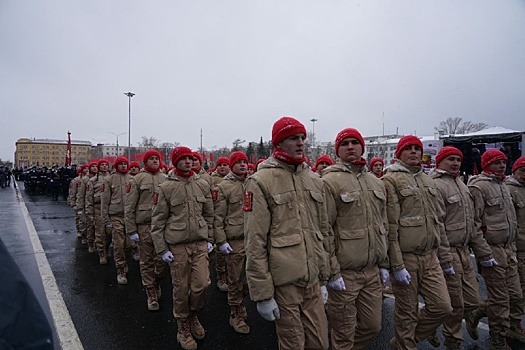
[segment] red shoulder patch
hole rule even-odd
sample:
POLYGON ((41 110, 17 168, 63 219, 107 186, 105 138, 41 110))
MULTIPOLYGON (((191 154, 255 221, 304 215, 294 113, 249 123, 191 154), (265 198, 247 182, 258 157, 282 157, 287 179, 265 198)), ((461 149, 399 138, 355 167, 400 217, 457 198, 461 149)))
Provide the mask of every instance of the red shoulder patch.
POLYGON ((105 184, 103 182, 100 187, 100 191, 101 193, 104 192, 105 188, 105 184))
POLYGON ((218 190, 216 189, 212 189, 211 192, 212 199, 214 203, 215 203, 218 197, 218 190))
POLYGON ((155 192, 152 199, 152 203, 153 205, 157 205, 158 201, 158 196, 159 196, 158 192, 155 192))
POLYGON ((125 190, 126 193, 129 193, 131 189, 131 183, 128 183, 125 190))
POLYGON ((243 208, 242 208, 244 212, 249 212, 253 210, 253 192, 249 191, 246 191, 243 196, 243 208))

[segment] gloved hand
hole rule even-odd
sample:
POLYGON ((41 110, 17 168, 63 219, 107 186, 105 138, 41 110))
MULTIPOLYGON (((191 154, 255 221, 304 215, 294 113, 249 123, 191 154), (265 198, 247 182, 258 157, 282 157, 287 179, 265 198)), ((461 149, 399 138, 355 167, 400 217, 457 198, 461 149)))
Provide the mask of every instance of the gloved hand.
POLYGON ((219 246, 219 248, 220 252, 224 254, 228 254, 232 252, 233 250, 229 244, 230 243, 226 242, 219 246))
POLYGON ((394 272, 394 277, 397 282, 403 285, 409 285, 411 280, 411 277, 409 273, 405 268, 402 269, 394 272))
POLYGON ((328 286, 332 289, 338 291, 344 291, 346 290, 346 286, 344 281, 342 277, 340 277, 335 280, 332 280, 328 282, 328 286))
POLYGON ((276 302, 274 298, 272 297, 271 299, 257 302, 257 310, 261 316, 265 319, 269 321, 273 321, 276 319, 280 319, 280 311, 276 302))
POLYGON ((162 254, 162 260, 165 262, 169 263, 173 262, 175 258, 174 257, 171 251, 170 252, 169 250, 162 254))
POLYGON ((139 242, 139 235, 135 232, 130 235, 130 239, 134 242, 139 242))
POLYGON ((390 276, 389 271, 383 268, 380 268, 379 271, 380 277, 382 284, 386 285, 388 283, 390 276))
POLYGON ((491 267, 496 266, 498 265, 497 261, 493 258, 490 258, 490 259, 482 261, 480 261, 480 264, 484 267, 491 267))
POLYGON ((454 270, 453 266, 450 266, 450 267, 442 269, 445 275, 453 275, 455 274, 455 270, 454 270))
POLYGON ((79 216, 83 215, 84 211, 83 213, 83 210, 78 210, 77 213, 79 216))
POLYGON ((323 300, 323 304, 326 304, 328 300, 329 296, 326 286, 321 286, 320 289, 321 295, 323 300))
POLYGON ((212 243, 208 242, 207 243, 207 253, 209 254, 213 251, 214 247, 212 243))
POLYGON ((112 228, 113 226, 111 222, 110 222, 106 224, 107 229, 108 228, 112 228))

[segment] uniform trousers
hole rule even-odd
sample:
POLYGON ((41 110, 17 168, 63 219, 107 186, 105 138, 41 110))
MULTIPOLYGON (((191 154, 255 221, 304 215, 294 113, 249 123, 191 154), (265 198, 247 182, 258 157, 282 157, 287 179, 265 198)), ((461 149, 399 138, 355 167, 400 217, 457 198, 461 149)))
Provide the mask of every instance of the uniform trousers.
POLYGON ((244 245, 244 240, 242 239, 230 240, 228 241, 233 251, 225 256, 225 260, 227 273, 228 293, 228 304, 231 306, 243 305, 245 282, 245 259, 246 255, 244 245))
POLYGON ((113 246, 114 258, 117 269, 126 267, 127 264, 126 251, 131 251, 132 247, 130 238, 125 232, 124 216, 110 216, 110 221, 113 227, 110 229, 113 242, 113 246))
POLYGON ((107 253, 107 249, 111 241, 110 230, 106 228, 106 227, 102 219, 101 212, 101 204, 99 203, 93 205, 94 212, 95 234, 95 243, 97 251, 101 254, 107 253))
POLYGON ((167 265, 157 253, 156 254, 151 234, 151 224, 141 224, 137 226, 137 232, 139 236, 139 241, 140 269, 142 284, 144 286, 151 286, 155 284, 156 280, 164 276, 167 270, 167 265))

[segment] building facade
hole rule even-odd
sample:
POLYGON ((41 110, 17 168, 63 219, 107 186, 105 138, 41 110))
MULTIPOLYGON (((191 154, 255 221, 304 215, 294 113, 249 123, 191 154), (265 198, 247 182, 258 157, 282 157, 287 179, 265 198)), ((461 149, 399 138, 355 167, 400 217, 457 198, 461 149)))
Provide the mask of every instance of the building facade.
MULTIPOLYGON (((50 167, 56 165, 61 166, 65 165, 66 154, 67 150, 67 140, 41 139, 19 138, 15 144, 16 148, 14 157, 15 161, 14 166, 19 168, 23 168, 31 166, 41 166, 50 167)), ((71 140, 71 164, 86 164, 91 157, 91 152, 92 146, 90 141, 85 141, 71 140)))

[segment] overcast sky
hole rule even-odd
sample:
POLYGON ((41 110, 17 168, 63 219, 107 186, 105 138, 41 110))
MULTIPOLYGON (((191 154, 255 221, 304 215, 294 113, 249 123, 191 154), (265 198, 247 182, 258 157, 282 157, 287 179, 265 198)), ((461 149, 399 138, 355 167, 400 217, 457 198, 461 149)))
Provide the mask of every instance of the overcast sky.
MULTIPOLYGON (((292 115, 312 128, 311 118, 316 118, 315 131, 317 141, 331 141, 343 127, 356 127, 364 136, 382 134, 384 125, 385 133, 432 135, 439 121, 452 117, 525 131, 525 0, 438 0, 434 1, 268 0, 261 1, 193 0, 124 1, 120 0, 62 1, 48 0, 0 0, 0 160, 14 160, 15 141, 20 137, 66 139, 68 129, 73 139, 114 144, 116 134, 128 131, 128 99, 123 93, 129 91, 136 93, 132 100, 131 143, 135 145, 145 136, 152 136, 162 142, 177 142, 195 149, 200 145, 200 129, 203 128, 203 146, 208 149, 229 146, 237 138, 254 141, 270 139, 272 123, 282 115, 292 115)), ((119 138, 119 144, 127 145, 128 137, 127 133, 119 138)))

